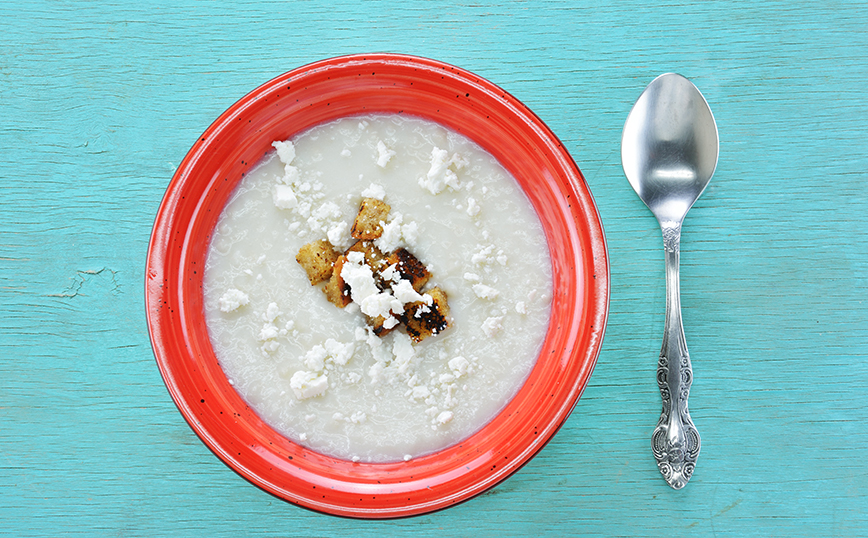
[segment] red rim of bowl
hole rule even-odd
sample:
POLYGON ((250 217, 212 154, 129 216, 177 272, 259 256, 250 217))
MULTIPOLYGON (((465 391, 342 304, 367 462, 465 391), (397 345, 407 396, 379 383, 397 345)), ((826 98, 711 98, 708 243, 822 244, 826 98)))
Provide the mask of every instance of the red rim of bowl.
POLYGON ((522 103, 495 85, 463 69, 429 59, 395 54, 370 54, 332 58, 295 69, 260 86, 225 111, 196 142, 173 175, 155 220, 147 258, 146 307, 152 346, 162 376, 175 403, 194 432, 227 465, 256 486, 291 503, 323 513, 356 518, 388 518, 410 516, 446 508, 488 490, 522 467, 550 440, 570 414, 588 382, 601 347, 606 324, 609 295, 609 272, 604 234, 594 201, 579 169, 555 135, 522 103), (262 421, 229 384, 215 357, 204 322, 201 285, 207 250, 219 214, 243 174, 271 149, 272 141, 287 139, 313 126, 336 118, 367 113, 399 113, 430 119, 468 136, 494 155, 519 182, 542 220, 552 261, 553 287, 551 322, 537 363, 519 392, 494 419, 465 441, 440 451, 405 462, 378 464, 354 463, 313 452, 286 439, 262 421))

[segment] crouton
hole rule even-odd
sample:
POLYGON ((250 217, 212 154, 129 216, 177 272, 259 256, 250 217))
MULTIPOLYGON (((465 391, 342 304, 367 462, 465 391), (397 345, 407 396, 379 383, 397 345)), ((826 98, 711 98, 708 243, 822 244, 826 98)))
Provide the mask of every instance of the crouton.
POLYGON ((440 333, 451 325, 448 318, 449 310, 446 293, 436 287, 426 292, 434 300, 430 306, 421 301, 407 304, 402 318, 409 336, 417 343, 429 337, 440 333))
POLYGON ((351 234, 353 238, 367 240, 372 240, 380 237, 384 231, 380 222, 385 222, 391 209, 389 205, 382 201, 374 198, 364 198, 361 203, 359 211, 356 217, 351 230, 351 234))
POLYGON ((325 286, 323 288, 326 297, 331 303, 340 308, 346 307, 352 300, 350 293, 350 288, 340 275, 343 265, 346 260, 346 255, 340 255, 334 263, 332 274, 325 286))
POLYGON ((402 279, 409 280, 414 288, 417 292, 421 291, 422 287, 431 279, 431 274, 423 264, 412 254, 404 248, 399 248, 386 259, 387 264, 394 267, 402 279))
POLYGON ((339 255, 327 240, 319 240, 305 245, 301 247, 296 257, 297 262, 304 268, 312 286, 328 280, 331 276, 333 271, 333 265, 339 255))

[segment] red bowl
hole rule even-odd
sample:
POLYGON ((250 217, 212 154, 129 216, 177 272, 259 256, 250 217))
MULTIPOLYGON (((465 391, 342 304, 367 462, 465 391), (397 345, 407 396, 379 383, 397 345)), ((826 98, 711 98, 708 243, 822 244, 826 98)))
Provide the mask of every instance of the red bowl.
POLYGON ((173 176, 157 215, 148 251, 146 286, 147 316, 154 355, 170 394, 192 429, 221 460, 253 484, 291 503, 325 513, 360 518, 381 518, 410 516, 445 508, 478 495, 507 478, 531 459, 565 422, 585 388, 599 353, 606 325, 609 294, 609 271, 604 235, 593 199, 579 169, 555 135, 528 108, 499 87, 465 70, 432 60, 395 54, 374 54, 339 57, 310 64, 280 76, 252 91, 222 114, 195 143, 173 176), (433 120, 467 136, 494 155, 519 182, 542 222, 552 262, 553 294, 550 325, 536 364, 519 392, 494 419, 460 444, 409 461, 383 464, 355 463, 319 454, 290 441, 263 422, 230 385, 215 356, 204 321, 202 279, 208 247, 219 215, 241 177, 266 154, 274 140, 285 140, 313 126, 341 117, 369 113, 400 113, 433 120))

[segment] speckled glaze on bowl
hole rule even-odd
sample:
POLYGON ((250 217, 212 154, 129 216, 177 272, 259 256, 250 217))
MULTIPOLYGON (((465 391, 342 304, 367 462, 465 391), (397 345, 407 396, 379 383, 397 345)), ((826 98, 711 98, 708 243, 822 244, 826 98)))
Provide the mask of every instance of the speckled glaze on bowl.
POLYGON ((443 509, 486 491, 522 467, 549 441, 571 413, 589 379, 602 344, 608 309, 609 271, 602 226, 591 195, 579 169, 553 133, 527 107, 495 85, 463 69, 428 59, 392 54, 342 56, 314 63, 283 74, 249 93, 220 116, 195 143, 173 176, 157 215, 148 252, 146 280, 147 319, 156 360, 170 394, 191 428, 222 461, 253 484, 291 503, 328 514, 360 518, 404 517, 443 509), (211 347, 203 315, 202 277, 211 235, 224 205, 244 173, 271 149, 272 141, 287 139, 318 124, 346 116, 371 113, 400 113, 433 120, 467 136, 494 155, 522 186, 543 224, 552 261, 553 295, 551 322, 537 363, 520 391, 494 419, 465 441, 440 451, 405 462, 382 464, 353 463, 316 453, 286 439, 262 421, 229 384, 211 347))

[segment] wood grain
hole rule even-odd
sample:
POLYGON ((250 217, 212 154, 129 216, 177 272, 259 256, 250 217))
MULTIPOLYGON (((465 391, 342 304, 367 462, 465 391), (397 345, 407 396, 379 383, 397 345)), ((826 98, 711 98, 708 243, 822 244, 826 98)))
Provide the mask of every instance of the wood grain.
POLYGON ((455 4, 409 1, 400 10, 385 2, 214 3, 0 2, 0 519, 0 534, 12 536, 378 536, 386 535, 693 536, 868 536, 868 156, 865 141, 868 134, 868 11, 864 2, 618 2, 608 5, 581 0, 455 4), (151 354, 143 306, 144 259, 154 214, 175 167, 201 132, 234 101, 272 76, 334 54, 388 50, 432 57, 464 67, 502 86, 533 109, 565 143, 587 177, 606 229, 612 278, 610 317, 604 347, 590 384, 568 423, 536 459, 499 487, 465 504, 436 514, 390 522, 356 522, 307 512, 270 497, 231 472, 193 435, 168 396, 151 354), (682 298, 685 329, 695 374, 689 408, 704 442, 696 473, 684 491, 672 491, 658 475, 648 440, 661 407, 653 376, 663 325, 664 289, 661 239, 655 221, 628 186, 619 165, 620 130, 634 100, 655 75, 674 70, 692 79, 708 99, 718 123, 722 150, 714 179, 685 222, 682 244, 682 298))

